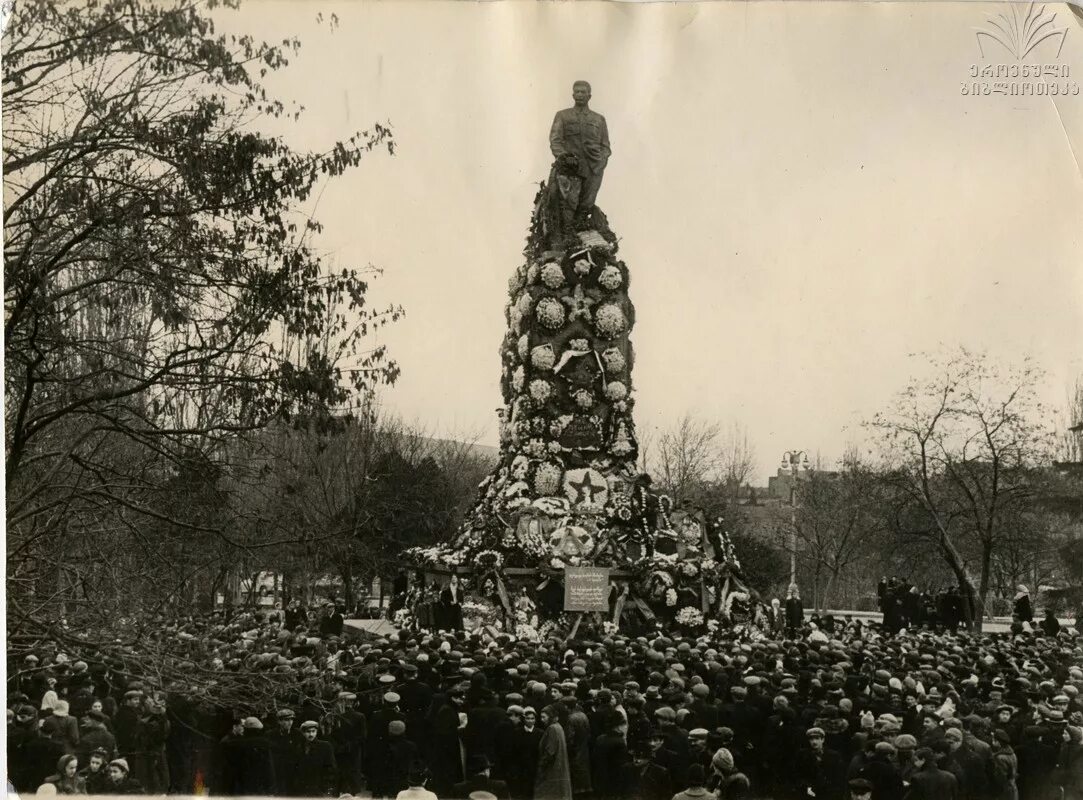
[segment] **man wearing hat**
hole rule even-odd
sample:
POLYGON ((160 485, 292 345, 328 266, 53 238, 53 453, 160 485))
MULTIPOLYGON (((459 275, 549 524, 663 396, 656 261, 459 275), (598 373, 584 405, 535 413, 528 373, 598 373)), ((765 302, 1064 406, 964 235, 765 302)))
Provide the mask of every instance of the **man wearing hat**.
POLYGON ((300 739, 295 745, 291 755, 292 762, 290 774, 284 779, 280 778, 280 783, 284 784, 284 795, 294 797, 324 797, 334 794, 337 782, 337 766, 331 743, 319 739, 319 724, 309 719, 301 724, 300 739))
POLYGON ((703 728, 709 731, 718 727, 720 723, 720 710, 716 701, 710 697, 710 687, 705 683, 699 683, 692 687, 693 700, 689 706, 691 713, 687 723, 693 728, 703 728))
POLYGON ((137 779, 130 775, 130 767, 128 761, 122 757, 110 762, 107 768, 108 779, 106 793, 112 795, 143 794, 143 788, 137 779))
POLYGON ((407 725, 407 736, 417 743, 429 714, 433 699, 433 688, 419 679, 419 668, 412 663, 406 665, 403 669, 404 682, 396 690, 400 697, 400 707, 407 725))
POLYGON ((370 788, 387 786, 392 777, 390 772, 389 725, 395 721, 404 722, 404 717, 398 707, 401 698, 395 691, 387 691, 382 698, 382 706, 371 714, 365 760, 367 768, 365 772, 369 779, 370 788))
POLYGON ((848 785, 850 800, 871 800, 873 792, 873 784, 868 780, 864 778, 856 778, 849 781, 848 785))
POLYGON ((383 794, 391 797, 408 788, 410 770, 418 759, 418 747, 405 736, 407 726, 403 720, 397 719, 388 723, 388 738, 387 747, 388 757, 387 768, 383 784, 374 781, 373 786, 374 794, 383 794))
POLYGON ((797 793, 803 797, 827 798, 836 797, 845 775, 844 765, 839 754, 824 747, 825 733, 821 727, 813 727, 806 730, 807 747, 799 751, 795 760, 794 771, 797 793))
POLYGON ((133 778, 137 780, 141 772, 143 756, 146 744, 142 735, 141 712, 143 692, 136 689, 130 689, 124 693, 122 706, 117 710, 113 720, 113 730, 116 741, 116 748, 121 758, 126 761, 133 778))
POLYGON ((938 767, 935 751, 927 747, 919 747, 914 754, 914 760, 915 770, 911 777, 911 786, 907 796, 915 798, 954 798, 959 797, 959 786, 955 775, 938 767))
POLYGON ((243 735, 232 751, 233 763, 225 765, 229 776, 227 789, 231 795, 258 796, 273 794, 277 788, 272 755, 262 722, 256 717, 252 716, 242 719, 243 735))
POLYGON ((84 716, 81 723, 78 751, 80 764, 85 764, 91 752, 100 749, 104 750, 108 757, 106 762, 116 754, 116 742, 114 736, 109 731, 106 725, 106 717, 104 713, 94 710, 89 710, 84 716))
POLYGON ((276 793, 282 796, 290 796, 289 778, 294 772, 293 761, 296 751, 302 740, 301 734, 293 728, 295 720, 295 712, 287 707, 277 711, 275 717, 275 729, 269 733, 267 737, 271 751, 276 777, 279 783, 276 793))
POLYGON ((491 765, 488 758, 483 753, 468 757, 466 764, 467 779, 454 786, 452 797, 457 798, 469 797, 473 792, 481 791, 490 793, 500 800, 510 800, 510 793, 508 785, 505 781, 490 778, 491 770, 491 765))
POLYGON ((356 709, 356 694, 342 690, 337 696, 334 710, 325 716, 321 723, 322 732, 333 749, 339 777, 338 792, 353 794, 361 785, 362 760, 367 734, 366 716, 356 709))

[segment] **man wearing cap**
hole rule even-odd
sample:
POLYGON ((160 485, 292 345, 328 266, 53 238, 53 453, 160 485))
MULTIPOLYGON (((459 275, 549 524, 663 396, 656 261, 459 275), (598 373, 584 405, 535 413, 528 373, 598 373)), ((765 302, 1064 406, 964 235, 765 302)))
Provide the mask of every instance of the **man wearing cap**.
POLYGON ((731 687, 730 692, 732 701, 723 707, 721 718, 723 724, 734 731, 734 753, 736 762, 741 769, 749 771, 749 777, 755 780, 759 776, 752 770, 760 756, 759 750, 760 736, 766 719, 757 708, 747 701, 748 689, 745 684, 731 687))
POLYGON ((278 785, 276 793, 281 796, 290 796, 290 776, 294 774, 294 768, 293 759, 302 740, 301 734, 293 728, 295 720, 295 712, 287 707, 277 711, 275 717, 275 729, 267 736, 270 747, 278 785))
POLYGON ((291 756, 291 771, 285 779, 280 778, 280 783, 284 785, 283 795, 295 797, 305 797, 334 796, 337 783, 337 766, 331 743, 319 739, 319 724, 311 720, 301 723, 300 738, 294 746, 291 756))
POLYGON ((568 755, 568 761, 573 795, 589 794, 592 790, 591 764, 590 759, 591 729, 589 719, 573 694, 562 698, 569 714, 565 727, 568 755))
POLYGON ((987 776, 987 766, 978 755, 965 744, 962 728, 950 727, 945 730, 945 737, 949 750, 941 768, 954 774, 959 784, 960 795, 965 798, 980 798, 990 794, 987 776))
POLYGON ((679 787, 685 785, 687 769, 690 763, 690 759, 687 733, 676 725, 676 713, 670 706, 664 706, 655 711, 655 730, 652 735, 656 734, 661 736, 663 744, 661 748, 655 750, 656 762, 665 764, 669 770, 672 784, 679 787))
POLYGON ((413 664, 407 664, 403 669, 404 681, 397 690, 400 697, 400 707, 407 725, 407 736, 418 744, 431 708, 433 699, 433 689, 419 679, 419 668, 413 664))
POLYGON ((665 737, 656 726, 649 732, 647 747, 633 751, 633 765, 622 777, 621 785, 627 789, 626 797, 632 797, 644 800, 669 800, 676 791, 672 779, 671 770, 674 754, 665 749, 665 737))
POLYGON ((233 763, 227 765, 229 794, 248 796, 272 795, 276 789, 276 781, 273 762, 269 743, 265 735, 263 724, 257 717, 251 716, 242 719, 243 734, 233 751, 233 763))
POLYGON ((716 701, 710 697, 710 687, 705 683, 699 683, 692 687, 693 699, 689 706, 691 714, 687 722, 691 728, 703 728, 709 731, 720 726, 720 710, 716 701))
POLYGON ((911 784, 906 796, 910 800, 938 800, 942 797, 946 800, 954 800, 959 797, 959 786, 956 777, 950 772, 938 768, 935 751, 927 747, 919 747, 914 754, 915 770, 911 777, 911 784))
POLYGON ((410 771, 418 758, 418 747, 405 736, 406 724, 402 719, 394 719, 388 725, 387 751, 388 755, 386 772, 378 780, 374 780, 372 787, 374 794, 381 794, 391 797, 408 788, 410 771))
POLYGON ((344 691, 338 693, 334 710, 326 715, 321 722, 322 733, 333 749, 339 777, 338 793, 354 793, 361 785, 362 760, 367 732, 366 717, 356 709, 356 694, 344 691))
POLYGON ((106 787, 105 793, 111 795, 125 795, 142 794, 144 790, 138 779, 132 776, 129 763, 126 759, 118 758, 110 762, 107 768, 108 781, 106 787))
POLYGON ((599 719, 598 724, 602 731, 594 743, 591 756, 592 784, 596 796, 600 798, 622 798, 620 779, 623 768, 630 758, 626 741, 627 727, 626 721, 611 705, 599 719))
POLYGON ((798 753, 795 761, 794 772, 798 794, 803 797, 813 797, 821 799, 837 800, 841 793, 842 782, 845 774, 841 758, 837 752, 824 748, 825 734, 823 728, 813 727, 806 731, 807 746, 798 753))
POLYGON ((848 781, 849 796, 851 800, 871 800, 874 788, 872 783, 868 780, 864 778, 856 778, 848 781))
POLYGON ((388 691, 382 696, 382 706, 372 713, 369 727, 369 734, 365 759, 367 766, 365 771, 370 783, 370 788, 387 786, 391 778, 390 767, 389 726, 392 721, 404 722, 404 718, 398 707, 401 698, 396 692, 388 691))

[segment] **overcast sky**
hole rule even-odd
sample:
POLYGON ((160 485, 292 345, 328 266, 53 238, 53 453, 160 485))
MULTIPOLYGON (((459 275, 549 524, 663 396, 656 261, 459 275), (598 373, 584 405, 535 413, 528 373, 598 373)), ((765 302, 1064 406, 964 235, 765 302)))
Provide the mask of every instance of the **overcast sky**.
MULTIPOLYGON (((1031 354, 1050 372, 1044 398, 1060 406, 1083 361, 1083 97, 962 96, 971 63, 1015 63, 1015 56, 986 39, 984 62, 975 33, 1006 6, 978 3, 734 3, 642 5, 589 3, 249 2, 222 22, 273 41, 297 35, 303 50, 268 86, 308 110, 284 132, 298 147, 319 148, 375 122, 391 121, 399 148, 396 157, 376 156, 325 189, 316 212, 327 228, 320 244, 343 264, 372 262, 386 269, 371 297, 404 305, 408 315, 383 337, 404 371, 386 404, 449 435, 471 430, 494 444, 507 279, 519 264, 537 182, 548 174, 548 128, 555 111, 570 104, 571 81, 584 77, 593 83, 592 107, 606 116, 614 152, 599 196, 632 274, 638 427, 664 426, 686 412, 747 428, 758 455, 757 479, 765 480, 788 448, 820 452, 829 463, 861 435, 855 426, 885 404, 913 370, 908 353, 962 344, 1008 360, 1031 354)), ((1042 43, 1027 60, 1069 65, 1074 79, 1083 81, 1083 29, 1064 4, 1047 5, 1068 35, 1042 43)))

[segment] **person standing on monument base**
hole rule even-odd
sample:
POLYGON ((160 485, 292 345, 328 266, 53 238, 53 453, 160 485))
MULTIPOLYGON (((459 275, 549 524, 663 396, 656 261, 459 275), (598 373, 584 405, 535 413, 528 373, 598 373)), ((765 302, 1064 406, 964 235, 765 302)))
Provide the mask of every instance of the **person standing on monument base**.
POLYGON ((574 106, 557 112, 550 131, 550 146, 558 165, 573 170, 582 180, 573 220, 573 224, 578 228, 583 226, 595 203, 605 169, 611 153, 608 131, 605 118, 588 107, 591 94, 590 84, 585 81, 576 81, 573 85, 574 106))

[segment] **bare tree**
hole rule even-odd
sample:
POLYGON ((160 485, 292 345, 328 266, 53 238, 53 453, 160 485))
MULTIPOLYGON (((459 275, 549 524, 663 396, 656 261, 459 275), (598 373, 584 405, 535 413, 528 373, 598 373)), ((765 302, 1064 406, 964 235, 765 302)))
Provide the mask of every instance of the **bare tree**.
POLYGON ((739 423, 734 423, 722 439, 719 457, 719 471, 722 482, 726 488, 731 503, 736 503, 739 497, 741 487, 746 484, 754 472, 756 455, 746 427, 739 423))
POLYGON ((797 544, 797 555, 810 566, 814 576, 813 600, 818 611, 828 608, 833 593, 841 578, 845 578, 853 567, 868 560, 873 550, 872 544, 885 530, 881 508, 881 479, 871 467, 856 458, 845 462, 837 474, 815 470, 797 484, 797 501, 791 529, 797 544))
POLYGON ((1025 506, 1033 492, 1028 482, 1029 470, 1049 457, 1053 438, 1045 421, 1050 417, 1035 393, 1040 372, 1029 361, 1017 366, 999 366, 987 357, 964 349, 946 358, 926 357, 936 370, 930 379, 912 379, 889 411, 877 415, 866 425, 877 436, 888 477, 893 528, 899 535, 932 545, 951 569, 970 603, 974 624, 979 627, 992 575, 993 558, 1010 529, 1005 523, 1009 512, 1025 506))
POLYGON ((715 482, 719 479, 723 461, 721 454, 721 429, 719 424, 697 418, 686 412, 676 424, 658 433, 655 456, 659 480, 663 488, 678 500, 688 495, 699 486, 715 482))

